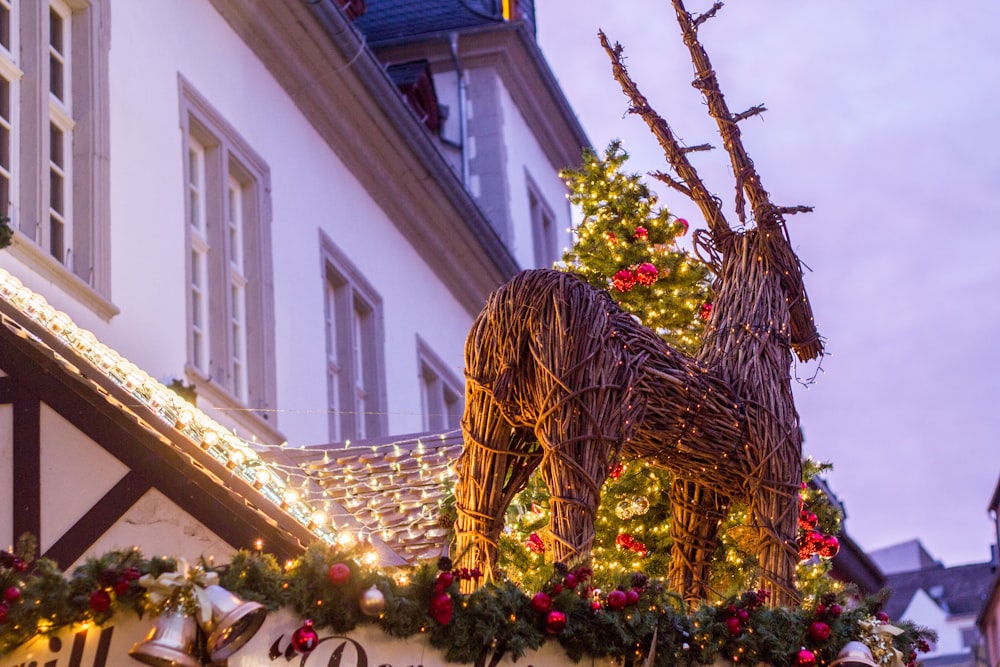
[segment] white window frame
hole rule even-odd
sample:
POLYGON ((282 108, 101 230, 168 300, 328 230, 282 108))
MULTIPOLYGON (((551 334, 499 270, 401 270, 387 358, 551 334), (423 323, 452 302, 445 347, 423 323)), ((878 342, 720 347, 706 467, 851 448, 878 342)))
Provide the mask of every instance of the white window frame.
POLYGON ((321 229, 320 240, 326 335, 329 435, 332 442, 346 442, 382 436, 387 433, 386 390, 384 351, 384 317, 381 297, 353 264, 321 229))
POLYGON ((35 2, 5 2, 1 7, 10 9, 11 50, 0 48, 0 76, 11 84, 12 123, 10 203, 1 202, 15 232, 14 245, 8 250, 43 276, 55 282, 106 320, 119 312, 110 300, 110 96, 109 92, 110 0, 39 0, 35 2), (50 10, 62 17, 62 50, 55 54, 50 28, 50 10), (63 64, 61 98, 51 92, 52 59, 63 64), (52 140, 60 141, 63 165, 54 165, 52 140), (53 177, 63 189, 60 203, 53 196, 53 177), (56 202, 63 210, 53 210, 56 202))
POLYGON ((418 378, 420 383, 422 412, 422 431, 436 433, 460 428, 464 407, 464 387, 455 374, 430 347, 418 335, 417 346, 418 378))
POLYGON ((5 13, 7 33, 5 45, 0 38, 0 76, 7 91, 0 90, 0 112, 6 107, 6 117, 0 113, 0 217, 12 219, 15 206, 19 172, 17 168, 20 139, 19 128, 19 95, 20 83, 23 73, 19 66, 20 32, 17 28, 19 21, 17 5, 8 0, 0 0, 0 12, 5 13))
POLYGON ((557 220, 555 215, 542 196, 540 190, 529 176, 526 181, 535 265, 541 268, 552 268, 553 264, 561 259, 563 249, 559 241, 559 233, 557 220))
POLYGON ((214 404, 233 408, 233 414, 243 414, 256 432, 277 440, 275 400, 274 316, 271 247, 270 171, 267 165, 217 109, 181 76, 179 81, 183 151, 187 253, 188 380, 214 404), (205 278, 205 286, 194 284, 198 274, 205 278), (204 327, 196 326, 201 315, 204 327), (197 299, 203 291, 207 299, 197 299))

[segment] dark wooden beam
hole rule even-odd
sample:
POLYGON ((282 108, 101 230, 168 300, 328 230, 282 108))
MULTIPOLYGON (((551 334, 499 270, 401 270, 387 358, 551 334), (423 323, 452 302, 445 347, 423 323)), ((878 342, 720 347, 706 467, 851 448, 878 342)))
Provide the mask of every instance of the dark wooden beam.
POLYGON ((42 556, 54 560, 64 569, 76 561, 142 497, 152 486, 148 481, 131 470, 47 550, 42 556))
POLYGON ((40 535, 41 519, 40 408, 38 399, 23 395, 13 400, 13 446, 12 461, 13 483, 12 494, 13 524, 13 537, 16 541, 25 532, 36 536, 40 535))
MULTIPOLYGON (((37 397, 132 470, 138 477, 157 489, 196 520, 235 548, 252 548, 257 539, 263 540, 266 549, 282 560, 299 554, 309 538, 279 526, 277 518, 261 514, 246 497, 210 478, 209 473, 223 480, 230 474, 224 466, 199 451, 181 452, 182 447, 140 421, 134 414, 113 404, 102 392, 113 388, 98 389, 85 378, 68 369, 42 348, 0 325, 0 367, 9 374, 8 381, 15 386, 12 392, 37 397)), ((25 507, 26 513, 15 511, 15 528, 28 527, 38 536, 41 522, 40 494, 17 504, 25 507)), ((21 470, 23 475, 32 475, 28 453, 25 449, 21 470)), ((28 437, 29 422, 25 421, 23 439, 28 437)), ((33 413, 38 422, 37 401, 33 413)), ((30 412, 24 407, 26 421, 30 412)))

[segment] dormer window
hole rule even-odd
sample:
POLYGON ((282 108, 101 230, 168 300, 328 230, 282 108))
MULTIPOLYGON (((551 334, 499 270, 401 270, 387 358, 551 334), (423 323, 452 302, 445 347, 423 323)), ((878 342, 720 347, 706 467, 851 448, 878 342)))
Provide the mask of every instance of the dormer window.
POLYGON ((426 59, 387 66, 387 72, 411 108, 423 124, 433 133, 438 133, 441 126, 442 116, 432 78, 429 63, 426 59))

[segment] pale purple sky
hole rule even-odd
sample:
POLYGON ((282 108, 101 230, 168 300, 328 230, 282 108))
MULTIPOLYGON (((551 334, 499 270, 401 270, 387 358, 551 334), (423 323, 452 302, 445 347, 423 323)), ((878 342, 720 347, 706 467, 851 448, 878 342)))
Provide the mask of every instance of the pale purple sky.
MULTIPOLYGON (((732 0, 700 33, 734 113, 763 102, 770 111, 742 124, 745 144, 776 204, 816 206, 813 214, 790 217, 789 233, 800 258, 813 270, 805 280, 828 352, 814 386, 796 390, 807 454, 835 465, 827 480, 848 508, 847 530, 867 551, 919 537, 933 556, 950 565, 987 560, 994 530, 985 509, 1000 474, 1000 186, 1000 3, 995 0, 810 0, 732 0)), ((602 150, 611 138, 623 138, 633 171, 646 172, 665 167, 657 144, 639 118, 623 116, 627 106, 595 35, 599 28, 624 45, 630 73, 653 105, 687 144, 720 143, 698 92, 690 86, 691 68, 668 0, 536 1, 539 43, 596 149, 602 150)), ((731 212, 733 187, 722 150, 692 155, 705 181, 731 212)), ((693 222, 701 220, 692 204, 661 186, 662 204, 693 222)), ((689 11, 705 11, 710 1, 688 0, 689 11)), ((803 378, 814 374, 813 366, 795 369, 803 378)))

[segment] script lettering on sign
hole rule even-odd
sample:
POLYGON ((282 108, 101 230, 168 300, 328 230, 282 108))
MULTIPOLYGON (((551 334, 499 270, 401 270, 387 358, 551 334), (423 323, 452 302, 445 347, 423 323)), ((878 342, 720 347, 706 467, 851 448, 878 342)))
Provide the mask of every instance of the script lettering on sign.
MULTIPOLYGON (((355 639, 343 636, 329 636, 319 639, 314 650, 301 655, 290 642, 282 650, 281 646, 285 635, 281 635, 270 647, 269 656, 272 662, 276 660, 290 662, 298 658, 300 667, 369 667, 368 655, 363 645, 355 639)), ((423 664, 394 665, 389 663, 383 663, 371 667, 423 667, 423 664)))
POLYGON ((33 651, 32 660, 4 664, 3 667, 106 667, 114 629, 113 625, 102 628, 92 627, 79 630, 70 637, 51 636, 47 640, 47 651, 42 648, 40 654, 33 651), (84 661, 86 655, 88 661, 84 661))

